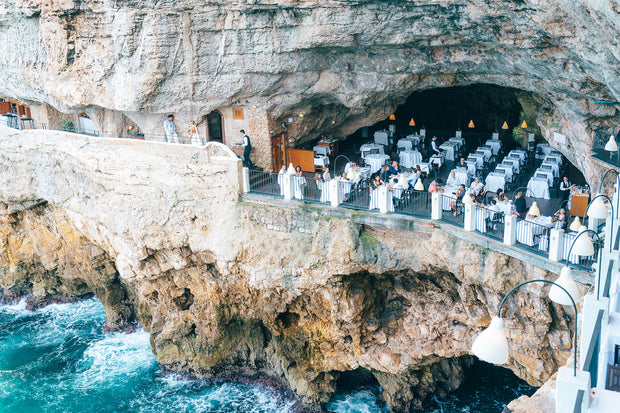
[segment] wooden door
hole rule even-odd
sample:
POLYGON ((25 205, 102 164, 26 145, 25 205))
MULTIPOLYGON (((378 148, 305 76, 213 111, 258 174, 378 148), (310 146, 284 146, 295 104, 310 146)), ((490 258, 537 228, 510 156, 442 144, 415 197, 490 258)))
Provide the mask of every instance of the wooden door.
POLYGON ((284 133, 272 137, 272 150, 273 168, 273 172, 278 172, 282 165, 286 165, 285 155, 285 134, 284 133))

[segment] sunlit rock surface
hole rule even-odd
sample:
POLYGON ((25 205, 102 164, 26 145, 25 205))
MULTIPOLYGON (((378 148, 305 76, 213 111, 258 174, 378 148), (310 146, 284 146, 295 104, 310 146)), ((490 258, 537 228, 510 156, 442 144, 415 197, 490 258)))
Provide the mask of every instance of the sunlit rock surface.
MULTIPOLYGON (((554 277, 531 265, 455 238, 428 221, 416 220, 409 231, 358 224, 352 211, 341 214, 295 202, 281 206, 238 200, 240 162, 223 147, 202 149, 169 144, 90 138, 56 132, 17 132, 0 128, 0 248, 0 284, 6 299, 30 292, 33 300, 43 302, 59 296, 76 297, 93 291, 105 304, 110 327, 120 329, 137 318, 151 334, 153 350, 164 367, 201 376, 262 372, 284 378, 303 401, 314 406, 329 400, 340 372, 364 368, 385 388, 385 397, 395 411, 418 405, 431 391, 446 392, 459 385, 473 338, 489 323, 505 293, 516 284, 529 278, 554 277)), ((571 352, 570 315, 549 301, 537 285, 521 290, 506 305, 504 314, 511 343, 510 368, 531 383, 540 385, 565 363, 571 352)))

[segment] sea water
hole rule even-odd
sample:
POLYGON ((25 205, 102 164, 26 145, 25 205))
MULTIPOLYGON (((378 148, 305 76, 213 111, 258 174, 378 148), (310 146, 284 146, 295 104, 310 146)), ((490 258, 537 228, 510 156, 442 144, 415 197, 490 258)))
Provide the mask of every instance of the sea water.
MULTIPOLYGON (((141 330, 130 334, 102 332, 105 318, 101 303, 94 298, 77 303, 54 305, 35 311, 26 310, 24 300, 17 305, 0 306, 0 412, 229 412, 250 413, 291 411, 295 401, 264 387, 231 382, 215 384, 169 375, 161 375, 160 367, 151 351, 148 333, 141 330)), ((509 378, 498 388, 493 384, 499 381, 495 377, 486 384, 473 388, 445 399, 432 399, 425 412, 500 412, 502 405, 522 394, 531 394, 533 388, 525 387, 514 378, 509 378), (489 397, 493 399, 495 409, 483 410, 481 406, 489 406, 489 397)), ((344 393, 337 393, 326 407, 330 411, 345 413, 361 412, 389 412, 388 408, 376 400, 381 390, 377 385, 344 393)))

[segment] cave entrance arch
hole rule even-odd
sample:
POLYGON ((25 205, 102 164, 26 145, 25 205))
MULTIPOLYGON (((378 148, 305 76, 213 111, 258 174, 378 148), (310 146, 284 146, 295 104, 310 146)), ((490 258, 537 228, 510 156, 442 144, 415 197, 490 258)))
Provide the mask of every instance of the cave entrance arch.
POLYGON ((206 115, 206 128, 207 136, 209 141, 214 141, 224 143, 223 123, 223 119, 222 114, 217 110, 215 110, 206 115))

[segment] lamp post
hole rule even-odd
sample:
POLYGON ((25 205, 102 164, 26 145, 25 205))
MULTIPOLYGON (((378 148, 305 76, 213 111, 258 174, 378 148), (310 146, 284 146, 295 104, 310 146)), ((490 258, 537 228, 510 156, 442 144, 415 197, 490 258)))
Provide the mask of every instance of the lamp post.
POLYGON ((346 159, 349 162, 351 162, 349 158, 347 156, 343 155, 339 155, 335 158, 334 163, 334 178, 336 178, 336 169, 337 171, 336 164, 337 160, 342 157, 346 159))
MULTIPOLYGON (((559 284, 562 281, 559 279, 555 282, 542 279, 536 279, 523 282, 514 287, 505 295, 500 304, 497 315, 492 320, 490 324, 474 341, 472 348, 472 353, 482 360, 495 364, 505 364, 508 360, 508 344, 505 333, 504 321, 501 317, 501 310, 508 297, 514 292, 521 287, 528 284, 537 282, 550 284, 566 294, 569 298, 574 310, 575 315, 574 322, 574 376, 577 377, 577 308, 574 300, 567 288, 559 284)), ((550 299, 555 300, 550 295, 550 299)))

